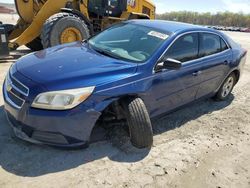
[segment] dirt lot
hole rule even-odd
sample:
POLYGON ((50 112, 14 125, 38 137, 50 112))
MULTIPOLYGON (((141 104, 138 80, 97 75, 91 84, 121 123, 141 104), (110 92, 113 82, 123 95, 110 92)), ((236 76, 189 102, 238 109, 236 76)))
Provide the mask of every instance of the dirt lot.
MULTIPOLYGON (((39 146, 27 143, 15 138, 4 116, 2 93, 0 97, 0 187, 188 187, 192 188, 209 187, 238 187, 250 187, 250 135, 250 64, 247 62, 242 78, 228 101, 222 102, 215 102, 211 100, 202 101, 159 119, 153 122, 154 130, 154 145, 151 150, 136 150, 130 144, 123 129, 118 128, 112 131, 111 138, 93 143, 86 150, 65 151, 43 146, 39 146)), ((21 55, 19 50, 12 60, 0 60, 0 90, 7 71, 12 62, 21 55)), ((227 33, 232 37, 250 51, 250 34, 238 33, 227 33)))
POLYGON ((4 23, 10 23, 15 24, 17 19, 18 19, 18 15, 16 14, 6 14, 0 13, 0 21, 2 21, 4 23))

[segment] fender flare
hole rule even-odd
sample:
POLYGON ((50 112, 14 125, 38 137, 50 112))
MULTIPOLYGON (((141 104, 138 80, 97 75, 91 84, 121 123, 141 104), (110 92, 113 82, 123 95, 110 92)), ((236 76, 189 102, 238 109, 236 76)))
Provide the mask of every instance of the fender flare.
POLYGON ((222 85, 230 74, 236 71, 240 72, 239 73, 236 84, 238 82, 241 75, 241 73, 239 69, 237 68, 239 67, 236 67, 232 69, 225 77, 222 81, 219 86, 216 90, 216 94, 218 92, 222 85))

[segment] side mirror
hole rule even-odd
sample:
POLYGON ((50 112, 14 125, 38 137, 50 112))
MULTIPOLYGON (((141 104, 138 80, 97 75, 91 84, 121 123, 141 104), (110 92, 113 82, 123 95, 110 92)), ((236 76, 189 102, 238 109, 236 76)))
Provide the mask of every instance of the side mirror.
POLYGON ((163 59, 163 61, 159 62, 156 67, 155 70, 155 72, 158 72, 164 69, 175 70, 179 70, 181 68, 182 64, 180 61, 174 59, 168 58, 167 59, 163 59))

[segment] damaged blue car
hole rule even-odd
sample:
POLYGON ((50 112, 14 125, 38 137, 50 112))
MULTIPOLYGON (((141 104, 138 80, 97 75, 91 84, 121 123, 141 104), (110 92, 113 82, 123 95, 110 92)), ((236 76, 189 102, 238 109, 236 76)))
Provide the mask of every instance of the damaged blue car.
POLYGON ((87 146, 93 129, 98 122, 123 121, 127 123, 132 144, 136 147, 141 148, 150 147, 153 142, 153 135, 151 119, 202 98, 212 97, 218 100, 226 100, 240 77, 246 58, 246 51, 223 33, 210 29, 188 24, 155 20, 130 20, 115 25, 87 40, 58 46, 30 54, 19 59, 10 69, 6 77, 3 88, 6 115, 17 137, 35 143, 63 147, 76 147, 87 146))

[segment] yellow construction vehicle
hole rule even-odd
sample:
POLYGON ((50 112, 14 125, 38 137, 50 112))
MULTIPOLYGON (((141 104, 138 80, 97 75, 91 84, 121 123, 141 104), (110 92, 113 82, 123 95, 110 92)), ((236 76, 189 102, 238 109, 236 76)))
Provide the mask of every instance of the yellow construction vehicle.
POLYGON ((155 19, 155 6, 151 0, 15 0, 16 8, 20 18, 15 26, 6 25, 6 29, 8 33, 9 45, 9 49, 16 49, 20 46, 25 45, 33 50, 38 50, 61 44, 85 39, 91 36, 117 22, 130 19, 155 19))

